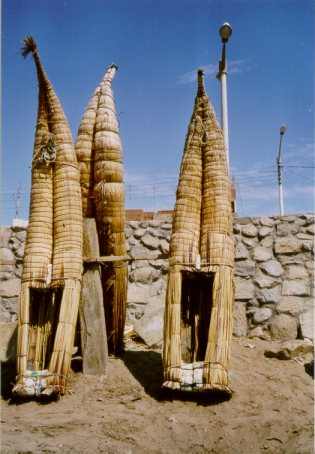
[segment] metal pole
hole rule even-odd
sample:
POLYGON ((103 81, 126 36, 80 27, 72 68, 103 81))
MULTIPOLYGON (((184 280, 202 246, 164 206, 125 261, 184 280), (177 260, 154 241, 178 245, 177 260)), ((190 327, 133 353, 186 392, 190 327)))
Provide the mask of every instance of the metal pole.
POLYGON ((223 72, 221 74, 221 107, 222 125, 224 140, 226 150, 226 154, 228 171, 229 171, 229 137, 228 120, 228 116, 227 93, 227 77, 226 64, 225 62, 225 67, 223 72))
POLYGON ((278 155, 277 160, 278 176, 279 196, 279 200, 280 216, 283 216, 284 214, 283 192, 282 185, 282 161, 281 157, 282 139, 284 134, 286 130, 286 126, 281 126, 280 131, 280 139, 278 155))

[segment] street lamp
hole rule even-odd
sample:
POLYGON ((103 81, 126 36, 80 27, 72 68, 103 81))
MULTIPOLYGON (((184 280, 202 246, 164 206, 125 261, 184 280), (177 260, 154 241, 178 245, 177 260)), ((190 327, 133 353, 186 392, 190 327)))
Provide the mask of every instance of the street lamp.
POLYGON ((229 171, 229 148, 228 125, 228 118, 227 95, 227 74, 226 51, 226 44, 232 33, 232 28, 229 23, 225 22, 220 28, 219 32, 223 44, 222 51, 222 55, 221 59, 219 63, 219 71, 217 75, 217 79, 221 81, 221 118, 223 133, 224 140, 226 151, 227 165, 229 171))
POLYGON ((288 128, 284 125, 283 124, 280 128, 280 139, 278 155, 277 159, 278 175, 279 194, 279 198, 280 214, 282 217, 284 214, 283 196, 282 185, 282 173, 281 175, 282 170, 281 151, 282 144, 282 140, 283 136, 287 129, 288 128))

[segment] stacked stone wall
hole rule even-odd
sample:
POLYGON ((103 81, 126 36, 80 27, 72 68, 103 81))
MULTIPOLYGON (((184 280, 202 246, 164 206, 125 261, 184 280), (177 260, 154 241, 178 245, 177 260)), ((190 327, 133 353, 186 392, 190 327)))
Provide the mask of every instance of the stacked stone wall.
MULTIPOLYGON (((283 341, 294 339, 314 338, 313 327, 314 295, 313 291, 314 263, 314 215, 295 215, 282 217, 238 218, 234 224, 235 254, 235 273, 236 291, 234 313, 234 335, 256 337, 283 341)), ((129 277, 127 315, 127 320, 149 345, 161 344, 168 260, 167 260, 172 227, 171 216, 165 215, 162 219, 130 221, 126 225, 127 249, 130 255, 136 257, 142 256, 141 260, 131 260, 129 267, 129 277), (142 259, 148 254, 149 259, 142 259)), ((1 257, 2 261, 0 290, 1 302, 0 322, 11 322, 16 320, 26 229, 17 227, 1 227, 1 257)))

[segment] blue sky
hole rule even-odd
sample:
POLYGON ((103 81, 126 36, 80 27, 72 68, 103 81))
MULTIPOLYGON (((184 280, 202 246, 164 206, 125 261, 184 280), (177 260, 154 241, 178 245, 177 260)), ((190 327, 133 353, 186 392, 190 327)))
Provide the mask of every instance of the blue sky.
POLYGON ((282 147, 284 203, 285 214, 314 212, 314 33, 315 3, 311 0, 2 0, 2 224, 10 224, 15 215, 18 189, 20 184, 19 217, 27 219, 31 176, 30 166, 32 155, 37 109, 38 89, 34 63, 30 57, 24 61, 19 54, 22 39, 30 34, 34 36, 43 65, 64 109, 75 141, 80 120, 91 96, 111 62, 116 62, 119 66, 113 85, 122 141, 125 172, 126 208, 141 208, 148 211, 173 208, 183 147, 196 93, 196 69, 201 66, 206 70, 205 87, 220 120, 220 85, 216 78, 222 47, 218 30, 226 20, 233 26, 233 33, 227 45, 230 167, 236 179, 237 193, 237 211, 240 216, 274 215, 279 213, 276 159, 278 151, 280 125, 287 124, 282 147))

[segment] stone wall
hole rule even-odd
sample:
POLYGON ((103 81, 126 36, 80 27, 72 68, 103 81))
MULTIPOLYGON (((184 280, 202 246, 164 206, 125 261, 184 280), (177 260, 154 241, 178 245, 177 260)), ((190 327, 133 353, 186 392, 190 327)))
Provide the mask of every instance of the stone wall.
MULTIPOLYGON (((314 338, 313 313, 314 219, 314 215, 295 215, 282 217, 238 218, 234 224, 235 252, 235 272, 236 292, 234 316, 234 335, 256 337, 282 341, 299 338, 314 338)), ((167 215, 162 219, 139 221, 127 221, 126 234, 129 254, 137 257, 147 255, 151 258, 132 261, 129 267, 129 275, 127 320, 149 345, 161 344, 166 283, 168 268, 167 259, 172 226, 171 217, 167 215)), ((1 227, 1 257, 2 261, 0 291, 2 302, 0 306, 0 321, 9 322, 17 319, 17 305, 26 231, 24 227, 1 227)))

